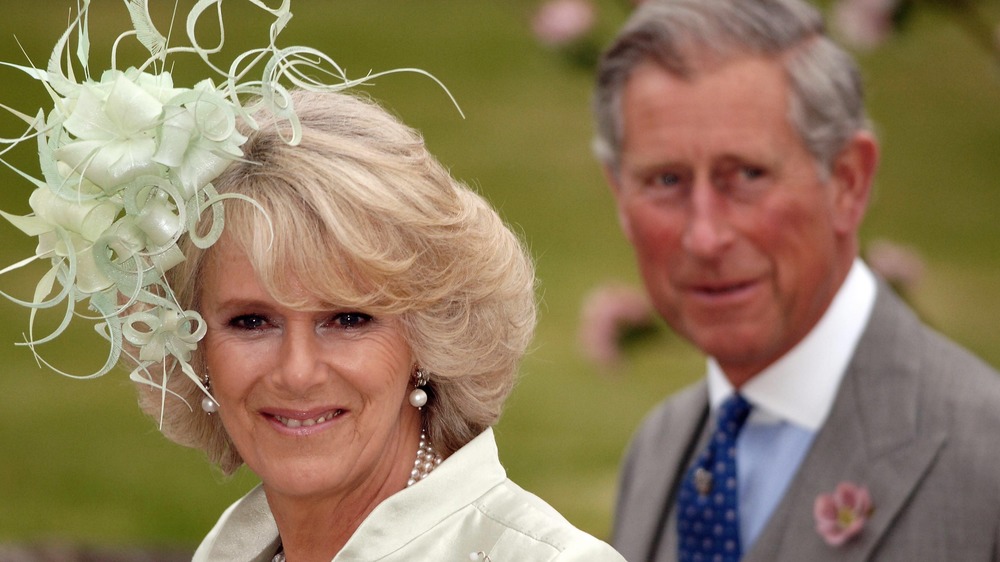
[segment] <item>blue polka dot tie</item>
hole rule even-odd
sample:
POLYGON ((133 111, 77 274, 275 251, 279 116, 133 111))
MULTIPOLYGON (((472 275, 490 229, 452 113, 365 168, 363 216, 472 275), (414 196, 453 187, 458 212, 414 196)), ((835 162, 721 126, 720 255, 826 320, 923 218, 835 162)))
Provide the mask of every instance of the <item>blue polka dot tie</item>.
POLYGON ((734 394, 722 404, 719 410, 715 428, 708 445, 686 475, 679 490, 677 503, 679 550, 679 562, 735 562, 742 558, 739 531, 737 470, 736 465, 736 439, 750 412, 751 406, 740 394, 734 394))

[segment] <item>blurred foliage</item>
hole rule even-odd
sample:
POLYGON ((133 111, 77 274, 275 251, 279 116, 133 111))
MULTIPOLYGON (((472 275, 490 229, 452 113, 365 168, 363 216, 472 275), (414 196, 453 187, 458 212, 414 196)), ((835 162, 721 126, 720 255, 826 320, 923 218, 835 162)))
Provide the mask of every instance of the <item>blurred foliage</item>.
MULTIPOLYGON (((299 2, 282 41, 315 46, 333 56, 354 76, 388 68, 416 66, 432 72, 449 86, 467 115, 463 121, 436 85, 416 75, 389 76, 364 89, 425 134, 429 147, 455 175, 486 195, 525 239, 537 260, 542 313, 536 340, 523 368, 523 377, 497 430, 502 459, 513 479, 552 503, 577 525, 600 536, 607 536, 619 457, 644 413, 663 397, 700 376, 703 359, 685 343, 667 334, 632 351, 627 368, 617 375, 603 375, 582 359, 577 342, 579 303, 588 290, 607 281, 638 282, 631 253, 621 236, 599 168, 590 156, 589 71, 536 43, 528 24, 538 2, 526 0, 299 2)), ((930 11, 912 15, 906 33, 861 59, 870 92, 869 105, 884 145, 884 160, 863 238, 896 240, 918 249, 928 264, 925 279, 910 296, 930 322, 995 365, 1000 365, 1000 345, 993 330, 1000 284, 1000 152, 1000 69, 948 20, 930 11)), ((225 480, 195 452, 168 443, 136 409, 132 387, 121 370, 93 382, 72 381, 38 368, 26 348, 13 346, 27 328, 27 312, 0 301, 0 357, 5 365, 0 387, 0 542, 57 539, 96 544, 151 544, 194 548, 222 510, 255 482, 251 473, 225 480)), ((68 0, 37 0, 8 6, 0 26, 0 60, 44 64, 70 12, 68 0)), ((104 361, 102 342, 85 326, 42 350, 56 365, 82 373, 104 361)), ((120 0, 94 0, 92 67, 101 68, 116 32, 128 24, 120 0)), ((235 2, 227 2, 227 38, 233 52, 257 45, 265 32, 262 20, 235 2)), ((4 85, 1 102, 29 113, 49 103, 41 87, 10 69, 0 69, 4 85)), ((30 185, 7 170, 0 170, 0 209, 24 214, 30 185)), ((0 267, 32 253, 33 243, 7 224, 0 225, 0 267)), ((604 0, 599 5, 598 35, 606 41, 625 18, 627 2, 604 0)), ((199 61, 178 58, 174 80, 188 86, 203 74, 199 61)), ((0 289, 25 298, 35 283, 26 277, 0 278, 0 289)), ((31 149, 11 156, 14 163, 33 173, 31 149)), ((160 22, 169 17, 172 2, 152 0, 160 22)), ((22 131, 11 119, 2 118, 0 137, 22 131)), ((182 0, 180 14, 193 2, 182 0)))

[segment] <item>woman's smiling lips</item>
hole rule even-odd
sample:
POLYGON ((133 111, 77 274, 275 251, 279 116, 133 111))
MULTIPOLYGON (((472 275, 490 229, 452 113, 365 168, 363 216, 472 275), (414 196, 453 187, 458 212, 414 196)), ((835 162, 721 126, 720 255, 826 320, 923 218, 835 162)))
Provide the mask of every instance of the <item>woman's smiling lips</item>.
POLYGON ((308 433, 312 430, 319 430, 323 427, 328 425, 345 413, 344 409, 335 407, 320 410, 302 411, 278 410, 262 410, 261 414, 275 426, 283 430, 291 430, 297 434, 308 433))

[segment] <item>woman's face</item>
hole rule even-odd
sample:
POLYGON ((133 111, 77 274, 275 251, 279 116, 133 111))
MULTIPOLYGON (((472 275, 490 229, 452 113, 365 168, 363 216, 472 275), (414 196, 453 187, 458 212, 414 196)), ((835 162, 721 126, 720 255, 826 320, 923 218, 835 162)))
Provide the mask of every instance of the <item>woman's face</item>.
POLYGON ((363 311, 320 303, 308 310, 290 309, 278 303, 263 289, 248 258, 224 238, 214 248, 204 270, 201 307, 208 329, 203 345, 214 396, 220 406, 218 415, 247 465, 260 477, 268 493, 304 499, 353 494, 377 493, 398 483, 398 489, 405 485, 416 451, 421 421, 419 412, 407 402, 412 364, 411 353, 395 317, 372 317, 363 311))

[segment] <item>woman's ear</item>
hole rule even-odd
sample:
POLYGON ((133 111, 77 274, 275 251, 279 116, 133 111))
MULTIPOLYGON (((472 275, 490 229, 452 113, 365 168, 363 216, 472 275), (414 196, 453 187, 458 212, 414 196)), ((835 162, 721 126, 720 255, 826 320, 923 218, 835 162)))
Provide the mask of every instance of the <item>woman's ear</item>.
POLYGON ((839 234, 852 234, 857 232, 867 208, 879 159, 879 145, 871 133, 863 131, 855 134, 837 157, 833 164, 830 181, 833 189, 834 219, 834 226, 839 234))

